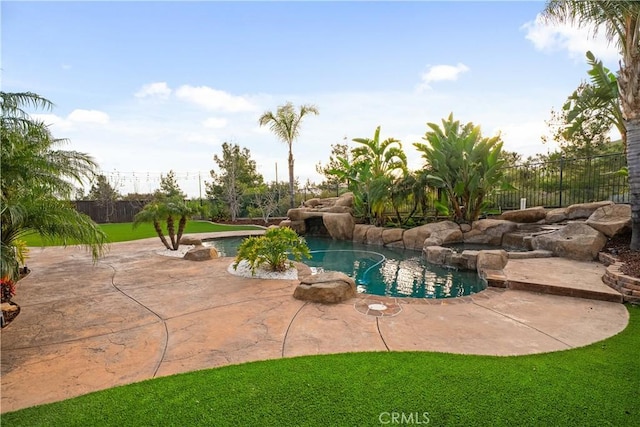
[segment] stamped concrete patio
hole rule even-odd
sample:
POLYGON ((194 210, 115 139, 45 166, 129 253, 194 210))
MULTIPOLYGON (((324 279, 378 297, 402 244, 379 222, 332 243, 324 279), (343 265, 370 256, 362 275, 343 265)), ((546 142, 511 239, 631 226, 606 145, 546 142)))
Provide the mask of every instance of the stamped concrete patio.
MULTIPOLYGON (((346 303, 331 305, 309 304, 291 297, 298 281, 239 278, 226 271, 232 259, 222 258, 200 263, 158 255, 159 243, 156 238, 110 245, 110 252, 94 266, 88 253, 80 248, 32 248, 29 263, 32 273, 19 283, 16 300, 23 312, 2 332, 1 377, 1 412, 6 412, 151 378, 195 370, 265 359, 355 351, 433 351, 490 355, 516 355, 565 350, 598 341, 622 331, 628 323, 628 312, 622 303, 544 294, 519 290, 490 288, 470 297, 432 301, 386 298, 361 295, 346 303), (366 309, 370 304, 382 302, 390 308, 384 312, 366 309)), ((521 278, 537 272, 538 281, 548 273, 563 271, 559 279, 581 277, 590 289, 605 286, 598 279, 599 263, 588 263, 589 274, 585 274, 585 263, 568 263, 563 260, 547 259, 542 266, 539 261, 510 263, 507 274, 521 278)))

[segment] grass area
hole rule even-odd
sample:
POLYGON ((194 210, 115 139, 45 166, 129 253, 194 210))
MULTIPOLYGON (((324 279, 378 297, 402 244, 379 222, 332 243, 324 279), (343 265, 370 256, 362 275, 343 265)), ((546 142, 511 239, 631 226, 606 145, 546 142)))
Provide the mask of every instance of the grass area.
POLYGON ((629 305, 630 325, 618 335, 590 346, 561 352, 515 357, 493 357, 421 352, 359 353, 302 357, 250 363, 165 377, 102 391, 56 403, 26 409, 2 415, 2 424, 8 426, 139 426, 203 425, 316 426, 355 426, 399 424, 404 413, 404 424, 418 424, 434 426, 518 426, 546 425, 563 426, 640 426, 640 366, 638 359, 640 344, 640 307, 629 305))
MULTIPOLYGON (((143 223, 134 229, 131 223, 111 223, 109 224, 101 224, 100 227, 108 236, 108 241, 112 243, 118 242, 135 240, 157 236, 152 224, 143 223)), ((189 221, 186 226, 185 233, 198 233, 260 229, 259 227, 248 225, 229 225, 217 224, 206 221, 189 221)), ((33 234, 25 237, 28 246, 36 247, 41 246, 53 246, 62 245, 61 241, 43 240, 38 234, 33 234)), ((73 244, 76 242, 70 242, 67 244, 73 244)))

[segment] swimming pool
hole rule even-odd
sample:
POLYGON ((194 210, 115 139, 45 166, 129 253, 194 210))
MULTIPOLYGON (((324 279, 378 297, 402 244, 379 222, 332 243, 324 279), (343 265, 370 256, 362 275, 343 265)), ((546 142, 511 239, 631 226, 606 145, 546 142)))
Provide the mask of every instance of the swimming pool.
MULTIPOLYGON (((302 261, 316 271, 340 271, 355 279, 359 293, 396 297, 431 298, 448 298, 469 295, 486 289, 486 283, 473 271, 461 271, 427 263, 422 259, 421 252, 401 249, 364 245, 349 241, 341 241, 315 237, 306 237, 307 243, 311 251, 312 259, 302 261)), ((209 240, 207 244, 215 247, 221 256, 234 257, 238 246, 244 237, 234 237, 209 240)))

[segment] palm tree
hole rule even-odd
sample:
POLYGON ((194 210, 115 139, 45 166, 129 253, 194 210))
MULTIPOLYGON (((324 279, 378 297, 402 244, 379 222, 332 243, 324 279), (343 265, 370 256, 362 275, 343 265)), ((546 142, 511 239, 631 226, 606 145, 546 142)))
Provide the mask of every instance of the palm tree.
POLYGON ((284 105, 278 107, 276 113, 269 111, 265 112, 259 119, 260 126, 264 126, 270 124, 271 131, 282 141, 287 143, 289 151, 288 160, 290 203, 291 208, 295 208, 294 193, 294 160, 292 150, 293 141, 298 137, 299 133, 300 124, 304 116, 308 114, 319 114, 317 107, 313 105, 304 105, 300 106, 298 112, 290 101, 284 105))
POLYGON ((354 164, 367 164, 360 170, 366 170, 369 179, 361 179, 361 182, 365 182, 368 206, 378 225, 382 225, 385 203, 389 199, 392 182, 404 175, 407 169, 407 160, 400 141, 393 138, 389 138, 380 142, 380 125, 375 130, 373 139, 365 138, 356 138, 352 141, 362 144, 352 150, 354 164))
POLYGON ((35 232, 46 239, 64 244, 84 244, 89 247, 95 261, 105 249, 106 236, 89 217, 76 211, 69 201, 74 189, 74 183, 81 185, 84 179, 91 180, 95 174, 96 164, 91 157, 83 153, 58 149, 66 140, 53 138, 49 129, 43 122, 32 119, 26 111, 27 107, 49 110, 53 105, 50 101, 34 93, 14 93, 0 92, 0 127, 1 149, 0 155, 1 183, 0 211, 1 229, 1 274, 17 280, 19 264, 20 238, 29 233, 35 232))
POLYGON ((552 0, 547 3, 542 15, 549 21, 576 23, 578 26, 591 25, 604 31, 608 41, 616 43, 621 55, 620 67, 617 77, 624 123, 627 134, 627 159, 630 189, 630 201, 632 213, 632 236, 630 246, 631 250, 640 250, 640 1, 598 1, 552 0))
POLYGON ((190 207, 179 197, 167 198, 159 194, 153 201, 149 203, 139 212, 135 215, 133 226, 134 228, 143 223, 152 223, 155 231, 163 244, 168 250, 178 250, 182 236, 188 220, 191 215, 195 214, 195 210, 190 207), (167 233, 170 239, 170 243, 166 240, 161 224, 162 220, 166 221, 167 233), (179 217, 177 233, 175 227, 175 219, 179 217))

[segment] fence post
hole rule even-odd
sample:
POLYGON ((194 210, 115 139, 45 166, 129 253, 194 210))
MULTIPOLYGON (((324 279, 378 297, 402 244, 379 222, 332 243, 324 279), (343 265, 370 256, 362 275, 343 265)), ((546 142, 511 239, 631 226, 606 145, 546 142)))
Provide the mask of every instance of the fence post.
POLYGON ((560 209, 563 205, 562 203, 563 183, 563 173, 564 159, 564 155, 561 155, 560 162, 560 169, 559 188, 560 192, 559 193, 559 205, 560 209))

